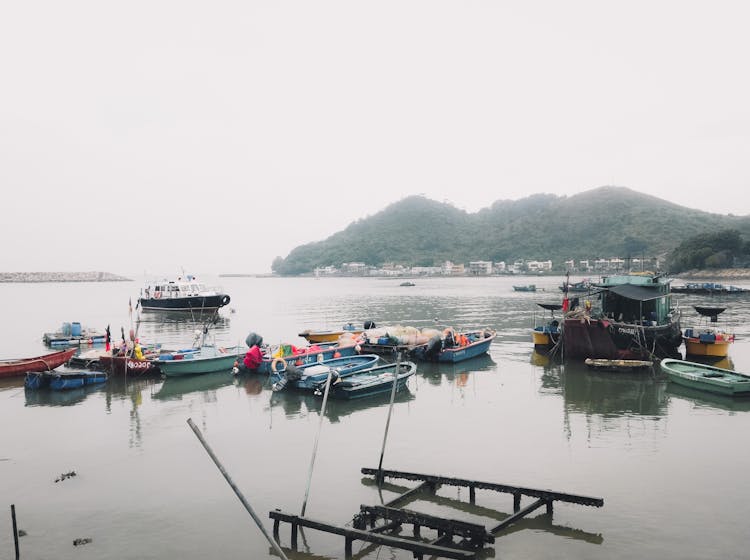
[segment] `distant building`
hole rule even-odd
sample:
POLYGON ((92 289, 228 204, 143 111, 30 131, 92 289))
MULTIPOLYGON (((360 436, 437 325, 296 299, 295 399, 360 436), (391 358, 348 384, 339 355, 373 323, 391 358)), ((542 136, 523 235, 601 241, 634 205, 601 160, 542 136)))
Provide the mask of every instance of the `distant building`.
POLYGON ((488 261, 473 261, 469 263, 469 275, 488 275, 492 274, 492 268, 493 270, 492 262, 488 261))

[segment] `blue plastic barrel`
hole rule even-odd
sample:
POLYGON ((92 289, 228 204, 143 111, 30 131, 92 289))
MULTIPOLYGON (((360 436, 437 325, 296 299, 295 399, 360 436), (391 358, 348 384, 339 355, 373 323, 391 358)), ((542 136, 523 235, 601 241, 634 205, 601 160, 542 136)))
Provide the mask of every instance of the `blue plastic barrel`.
POLYGON ((70 336, 71 332, 71 324, 67 322, 62 323, 62 327, 61 331, 64 336, 70 336))
POLYGON ((71 336, 81 336, 81 324, 78 322, 73 322, 71 325, 71 336))

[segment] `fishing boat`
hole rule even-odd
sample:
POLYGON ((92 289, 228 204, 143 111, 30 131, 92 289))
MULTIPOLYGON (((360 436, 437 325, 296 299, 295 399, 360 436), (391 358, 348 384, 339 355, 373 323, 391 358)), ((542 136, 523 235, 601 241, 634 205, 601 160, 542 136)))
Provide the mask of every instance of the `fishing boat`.
POLYGON ((303 390, 314 390, 320 382, 325 382, 330 372, 342 377, 361 370, 374 367, 379 360, 380 356, 369 354, 371 355, 357 355, 326 360, 298 366, 288 365, 282 371, 274 368, 270 376, 273 391, 278 391, 288 388, 303 390))
POLYGON ((497 333, 489 329, 481 329, 461 332, 457 332, 449 328, 444 330, 442 334, 432 337, 426 344, 416 347, 411 351, 411 355, 418 360, 437 362, 456 363, 487 353, 497 333))
POLYGON ((534 326, 532 330, 532 339, 536 350, 542 352, 550 351, 559 342, 561 333, 559 320, 555 318, 554 312, 562 309, 562 304, 542 303, 537 303, 538 306, 550 312, 550 317, 541 324, 537 324, 537 315, 534 316, 534 326))
POLYGON ((107 378, 107 374, 101 371, 79 370, 70 370, 66 371, 32 372, 26 374, 24 382, 25 388, 34 390, 48 388, 55 391, 74 389, 106 382, 107 378))
POLYGON ((31 358, 27 358, 4 360, 0 360, 0 378, 18 376, 23 376, 29 372, 40 372, 49 371, 68 362, 73 355, 77 352, 78 348, 73 348, 31 358))
POLYGON ((257 367, 249 369, 243 360, 238 371, 249 371, 262 374, 270 374, 273 370, 286 368, 288 363, 298 367, 303 365, 316 363, 335 358, 353 356, 356 352, 357 345, 353 342, 341 343, 322 343, 300 348, 292 345, 264 346, 261 351, 262 357, 257 367))
POLYGON ((361 334, 364 329, 358 329, 351 321, 342 327, 342 329, 334 330, 322 329, 324 330, 316 330, 306 329, 297 335, 305 339, 311 344, 315 344, 327 342, 336 342, 343 334, 348 333, 355 336, 361 334))
POLYGON ((668 375, 670 380, 682 386, 724 395, 736 396, 741 395, 750 395, 750 375, 737 372, 733 370, 727 370, 706 364, 669 358, 664 358, 660 363, 661 370, 668 375))
POLYGON ((414 287, 416 284, 414 282, 408 281, 404 281, 399 284, 399 286, 404 287, 414 287))
POLYGON ((590 279, 587 278, 577 282, 570 283, 566 280, 560 287, 559 285, 560 290, 564 292, 583 293, 591 291, 594 287, 590 279))
POLYGON ((216 288, 211 288, 200 282, 192 275, 150 283, 142 290, 138 301, 141 308, 145 311, 184 311, 201 313, 215 311, 227 305, 231 299, 229 295, 216 288))
POLYGON ((729 347, 735 340, 734 334, 729 333, 717 324, 719 315, 725 311, 726 307, 715 307, 693 306, 700 318, 697 327, 685 328, 683 336, 686 350, 686 355, 699 357, 720 359, 728 355, 729 347))
POLYGON ((513 290, 519 292, 536 292, 536 285, 532 284, 528 284, 530 285, 513 285, 513 290))
MULTIPOLYGON (((594 309, 590 300, 584 301, 583 307, 571 306, 565 314, 562 326, 563 353, 566 358, 585 360, 586 358, 621 359, 651 359, 678 355, 677 349, 682 343, 679 307, 673 306, 670 288, 671 280, 659 275, 645 273, 605 276, 596 286, 600 304, 600 309, 594 309)), ((562 309, 566 310, 566 297, 562 309)))
MULTIPOLYGON (((344 377, 333 380, 329 390, 329 396, 336 399, 354 399, 368 397, 393 391, 393 383, 396 382, 396 392, 401 391, 405 387, 408 380, 417 370, 416 364, 412 362, 407 362, 394 363, 382 365, 352 373, 344 377)), ((322 381, 315 391, 315 395, 323 395, 326 381, 322 381)))
POLYGON ((170 360, 163 355, 156 361, 162 373, 168 377, 175 377, 189 375, 195 375, 223 371, 230 372, 236 366, 244 354, 244 347, 239 346, 229 347, 219 347, 212 343, 203 343, 198 350, 170 355, 170 360))

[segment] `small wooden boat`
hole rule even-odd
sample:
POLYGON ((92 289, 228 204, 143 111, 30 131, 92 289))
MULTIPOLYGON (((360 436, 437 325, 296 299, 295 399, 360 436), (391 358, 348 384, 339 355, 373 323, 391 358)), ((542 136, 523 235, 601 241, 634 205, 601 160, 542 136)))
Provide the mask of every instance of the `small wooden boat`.
POLYGON ((457 333, 447 328, 442 335, 432 337, 428 343, 417 347, 412 350, 411 355, 420 360, 436 362, 456 363, 487 353, 489 348, 496 336, 496 332, 489 329, 482 329, 457 333))
POLYGON ((579 293, 583 293, 591 291, 594 286, 589 279, 585 279, 578 282, 569 283, 567 281, 560 286, 559 287, 561 291, 566 292, 579 293))
POLYGON ((727 309, 723 307, 715 307, 693 306, 701 317, 698 327, 692 328, 686 328, 683 333, 683 339, 686 349, 686 354, 691 356, 720 359, 728 355, 730 344, 734 342, 735 337, 717 325, 718 316, 727 309))
POLYGON ((315 330, 307 329, 299 333, 298 336, 306 339, 311 344, 317 344, 327 342, 337 342, 341 336, 347 333, 356 336, 362 333, 364 329, 358 329, 350 322, 343 326, 342 329, 334 330, 315 330))
POLYGON ((668 376, 670 380, 680 385, 691 388, 726 395, 750 395, 750 375, 705 364, 668 358, 664 358, 660 363, 661 368, 668 376))
POLYGON ((40 356, 29 358, 6 360, 0 360, 0 378, 5 377, 22 376, 29 372, 40 372, 49 371, 68 362, 73 355, 78 351, 77 347, 65 350, 56 352, 40 356))
POLYGON ((365 355, 356 355, 332 359, 298 366, 288 365, 281 371, 274 370, 270 376, 273 391, 279 391, 289 387, 300 390, 313 390, 322 382, 326 382, 329 372, 334 373, 339 377, 344 377, 357 371, 375 367, 380 358, 376 355, 367 354, 365 355))
MULTIPOLYGON (((404 362, 387 364, 355 372, 334 381, 329 390, 329 397, 340 399, 356 399, 391 392, 395 380, 397 392, 404 388, 409 378, 416 373, 417 367, 414 362, 404 362)), ((323 395, 326 381, 322 381, 315 391, 315 395, 323 395)))
POLYGON ((410 281, 404 281, 399 284, 399 286, 404 287, 411 287, 415 286, 415 283, 410 281))
POLYGON ((533 283, 529 285, 515 285, 513 286, 513 290, 519 292, 536 292, 536 287, 533 283))
POLYGON ((162 355, 156 362, 162 373, 168 377, 174 377, 188 375, 194 375, 222 371, 230 372, 242 358, 244 352, 243 347, 239 346, 226 348, 204 343, 197 351, 171 355, 171 360, 162 355))
POLYGON ((107 374, 99 371, 81 370, 71 370, 67 371, 33 372, 27 373, 24 383, 25 387, 32 390, 47 388, 58 391, 63 390, 74 389, 86 386, 104 383, 107 379, 107 374))
POLYGON ((652 367, 654 362, 647 360, 606 359, 597 359, 587 358, 584 363, 590 368, 599 370, 614 371, 628 371, 639 370, 652 367))

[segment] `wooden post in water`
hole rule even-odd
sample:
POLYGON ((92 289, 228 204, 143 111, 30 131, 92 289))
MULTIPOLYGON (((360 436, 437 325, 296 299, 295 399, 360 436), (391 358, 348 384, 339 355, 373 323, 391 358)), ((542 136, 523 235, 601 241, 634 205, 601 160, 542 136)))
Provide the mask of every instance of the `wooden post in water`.
POLYGON ((249 503, 229 475, 208 444, 203 437, 200 431, 190 417, 186 421, 204 448, 218 468, 245 508, 251 516, 260 530, 269 542, 277 554, 284 560, 288 560, 279 545, 268 533, 260 520, 249 503))
POLYGON ((394 379, 391 392, 390 401, 386 424, 385 428, 378 469, 378 482, 382 483, 383 479, 382 474, 382 466, 386 442, 388 434, 390 421, 396 392, 397 391, 398 377, 400 372, 401 352, 398 350, 397 355, 396 370, 394 375, 394 379))
POLYGON ((11 512, 13 532, 15 549, 15 559, 19 560, 20 555, 19 550, 18 534, 15 510, 15 505, 11 503, 11 512))

